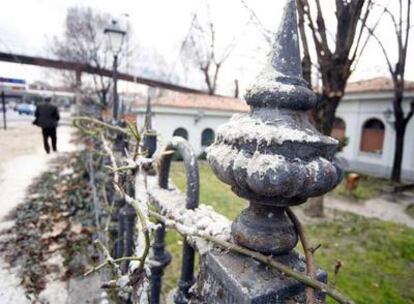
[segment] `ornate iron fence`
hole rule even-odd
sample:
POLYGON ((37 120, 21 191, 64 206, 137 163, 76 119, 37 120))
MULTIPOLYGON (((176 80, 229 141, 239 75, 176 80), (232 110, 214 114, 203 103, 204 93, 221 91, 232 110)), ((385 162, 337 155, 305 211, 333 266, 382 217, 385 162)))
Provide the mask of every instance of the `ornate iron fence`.
MULTIPOLYGON (((324 302, 326 293, 341 302, 348 303, 347 299, 327 285, 327 273, 320 269, 313 269, 306 243, 299 223, 289 207, 304 203, 309 197, 322 195, 336 186, 342 178, 342 170, 334 158, 338 142, 317 132, 309 121, 306 111, 315 106, 316 98, 303 79, 300 59, 295 0, 288 0, 269 62, 252 87, 247 91, 245 99, 251 107, 250 114, 238 114, 217 130, 217 138, 208 151, 208 160, 214 172, 221 181, 230 185, 235 194, 249 201, 250 205, 232 222, 205 205, 199 205, 199 191, 200 185, 197 159, 188 142, 176 136, 156 154, 156 134, 147 122, 140 150, 146 153, 145 157, 138 157, 134 150, 129 151, 124 131, 112 126, 115 135, 113 151, 112 169, 117 177, 114 188, 107 191, 111 213, 106 215, 97 206, 97 223, 104 219, 110 232, 110 239, 101 240, 111 247, 112 257, 103 257, 110 265, 122 260, 118 275, 128 276, 127 283, 117 280, 105 286, 116 286, 122 290, 123 301, 159 303, 161 299, 162 278, 166 267, 171 261, 171 256, 166 249, 165 236, 167 225, 184 235, 181 272, 178 285, 169 298, 173 303, 281 303, 324 302), (173 152, 181 154, 186 170, 186 194, 181 193, 168 181, 173 152), (146 250, 139 243, 144 240, 149 242, 149 228, 142 224, 146 217, 137 211, 154 217, 157 223, 148 263, 151 274, 136 271, 143 265, 134 263, 146 257, 146 250), (140 211, 135 207, 133 197, 140 201, 149 201, 152 209, 140 211), (305 258, 293 250, 300 238, 304 247, 305 258), (149 298, 142 297, 146 276, 149 276, 149 298), (199 252, 199 273, 195 274, 195 252, 199 252), (137 257, 132 261, 127 259, 135 253, 137 257)), ((108 155, 99 161, 108 164, 108 155)), ((100 195, 96 200, 104 200, 100 195)))

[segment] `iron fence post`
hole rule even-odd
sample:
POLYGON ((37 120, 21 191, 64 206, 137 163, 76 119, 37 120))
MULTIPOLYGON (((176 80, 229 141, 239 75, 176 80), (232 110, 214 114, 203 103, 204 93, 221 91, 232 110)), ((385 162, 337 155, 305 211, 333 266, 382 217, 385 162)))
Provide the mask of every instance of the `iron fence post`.
MULTIPOLYGON (((120 218, 122 218, 122 224, 124 228, 122 232, 123 232, 122 242, 123 256, 127 257, 132 256, 134 251, 134 235, 136 215, 134 208, 129 204, 125 204, 120 211, 120 218)), ((129 262, 127 261, 123 263, 121 268, 123 273, 127 273, 129 262)))
MULTIPOLYGON (((241 246, 269 255, 273 255, 275 259, 294 269, 305 272, 306 266, 302 257, 293 250, 298 241, 298 235, 294 225, 286 213, 286 208, 304 203, 308 197, 319 196, 334 188, 342 178, 342 170, 334 158, 338 145, 337 141, 318 132, 310 122, 307 111, 316 105, 316 97, 303 78, 300 56, 295 0, 287 0, 283 16, 268 63, 258 77, 256 82, 247 91, 245 98, 252 111, 248 114, 236 115, 227 123, 218 128, 216 142, 208 150, 208 161, 218 178, 231 186, 235 194, 248 200, 250 204, 233 222, 231 232, 234 242, 241 246)), ((288 301, 303 302, 305 285, 294 280, 287 278, 279 272, 261 267, 241 256, 233 253, 220 255, 210 252, 203 256, 201 276, 206 284, 210 285, 210 290, 199 289, 203 302, 248 303, 284 303, 288 301), (238 267, 243 267, 243 272, 239 272, 238 267)), ((326 282, 326 273, 318 268, 315 278, 326 282)), ((318 300, 324 301, 324 295, 320 292, 318 300)))
POLYGON ((156 223, 161 226, 156 231, 154 242, 152 247, 153 249, 153 260, 159 264, 151 267, 151 294, 150 292, 151 300, 151 304, 160 304, 160 299, 162 284, 162 277, 164 273, 164 269, 170 264, 171 260, 171 256, 165 249, 165 224, 158 222, 156 223))
MULTIPOLYGON (((176 150, 182 156, 186 171, 187 190, 186 197, 186 209, 196 209, 199 204, 199 173, 197 159, 191 147, 187 141, 180 137, 174 137, 170 143, 164 149, 164 151, 176 150)), ((190 297, 189 292, 190 287, 194 284, 194 267, 195 251, 184 238, 182 264, 181 273, 177 289, 174 295, 174 302, 178 304, 183 303, 187 303, 190 297)), ((160 267, 154 267, 152 283, 151 298, 159 301, 159 296, 161 289, 161 278, 163 273, 163 269, 170 263, 170 255, 164 249, 165 228, 163 224, 157 232, 156 239, 156 246, 154 249, 154 259, 160 263, 160 267)), ((161 159, 159 170, 159 186, 163 189, 168 189, 168 183, 172 154, 164 154, 161 159)))
MULTIPOLYGON (((126 204, 124 200, 116 192, 114 199, 113 204, 114 202, 112 218, 113 224, 112 239, 114 243, 113 246, 114 246, 112 251, 114 255, 114 258, 121 258, 124 254, 124 240, 125 230, 124 219, 120 212, 121 208, 126 204)), ((121 133, 117 133, 113 147, 114 155, 117 162, 125 155, 125 150, 128 149, 128 145, 125 134, 121 133)), ((124 186, 127 182, 127 173, 120 173, 120 183, 124 186)), ((125 128, 127 123, 120 121, 116 123, 121 127, 125 128)))

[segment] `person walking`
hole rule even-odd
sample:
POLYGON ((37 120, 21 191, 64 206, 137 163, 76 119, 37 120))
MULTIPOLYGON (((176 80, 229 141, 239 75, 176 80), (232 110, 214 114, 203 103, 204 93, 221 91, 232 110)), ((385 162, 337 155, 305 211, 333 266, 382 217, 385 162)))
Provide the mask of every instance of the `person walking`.
POLYGON ((51 138, 52 148, 55 153, 57 150, 57 140, 56 129, 60 118, 58 108, 54 105, 51 104, 51 98, 46 98, 44 103, 37 106, 35 113, 35 121, 32 123, 42 128, 43 142, 46 153, 50 154, 50 147, 48 141, 49 137, 51 138))

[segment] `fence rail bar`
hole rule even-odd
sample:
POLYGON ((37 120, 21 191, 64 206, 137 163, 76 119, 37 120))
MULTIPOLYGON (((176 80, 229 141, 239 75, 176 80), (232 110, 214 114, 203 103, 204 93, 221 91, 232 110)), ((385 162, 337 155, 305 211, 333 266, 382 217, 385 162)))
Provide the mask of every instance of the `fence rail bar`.
MULTIPOLYGON (((199 173, 197 159, 189 143, 181 137, 174 137, 163 150, 165 152, 172 151, 176 151, 183 159, 186 171, 187 192, 185 205, 186 209, 192 210, 198 207, 199 203, 199 173)), ((177 291, 174 297, 175 304, 184 304, 188 302, 190 288, 194 282, 194 269, 195 251, 192 246, 188 243, 187 239, 184 239, 182 258, 182 265, 180 278, 177 291)), ((159 177, 159 185, 161 188, 168 189, 168 183, 171 163, 173 154, 169 153, 162 153, 161 155, 159 177)))

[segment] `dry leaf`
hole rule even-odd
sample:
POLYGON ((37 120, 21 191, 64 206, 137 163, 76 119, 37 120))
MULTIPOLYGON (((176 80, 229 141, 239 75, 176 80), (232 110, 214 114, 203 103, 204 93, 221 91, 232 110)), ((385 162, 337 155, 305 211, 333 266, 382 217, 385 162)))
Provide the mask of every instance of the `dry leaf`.
POLYGON ((80 234, 82 231, 82 225, 78 223, 79 224, 73 224, 71 227, 70 231, 74 233, 75 234, 80 234))
POLYGON ((51 232, 44 233, 41 238, 43 240, 51 238, 54 238, 58 236, 64 232, 64 230, 66 230, 69 224, 66 220, 61 220, 63 221, 56 222, 53 227, 51 232))

